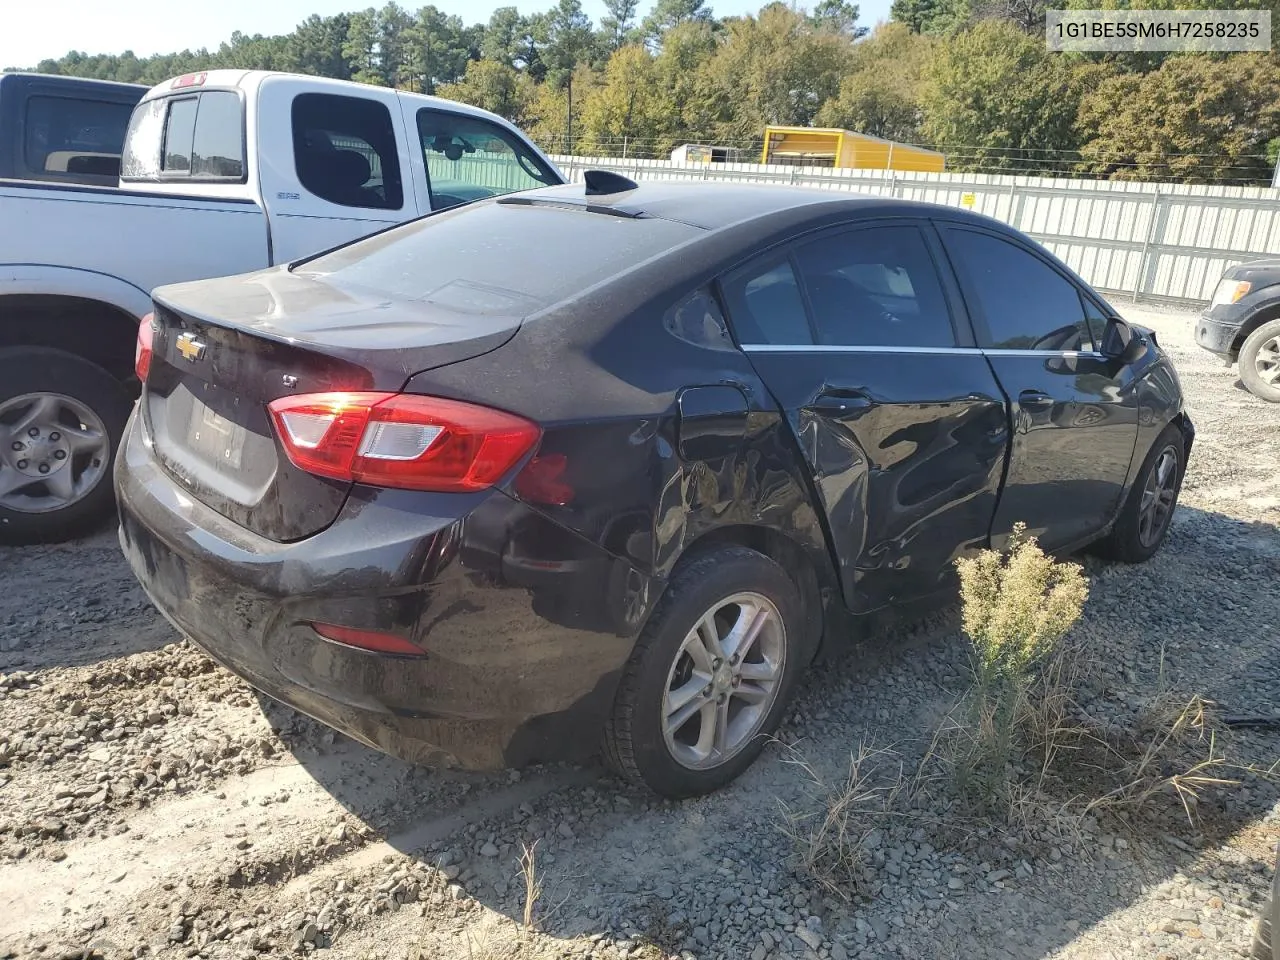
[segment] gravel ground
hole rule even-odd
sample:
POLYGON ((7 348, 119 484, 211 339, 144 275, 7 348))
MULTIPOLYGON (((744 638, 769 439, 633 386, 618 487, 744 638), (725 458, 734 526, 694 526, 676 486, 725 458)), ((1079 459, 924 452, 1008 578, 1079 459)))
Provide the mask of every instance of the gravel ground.
MULTIPOLYGON (((681 804, 659 803, 592 768, 554 767, 491 775, 440 774, 387 759, 258 696, 185 643, 148 607, 107 532, 76 544, 0 552, 0 956, 266 957, 319 951, 334 958, 751 958, 1221 958, 1245 956, 1251 916, 1264 896, 1280 825, 1280 789, 1256 778, 1200 804, 1198 825, 1162 809, 1131 824, 1088 821, 1070 842, 1037 831, 967 827, 939 835, 908 820, 875 835, 861 896, 833 899, 797 870, 782 808, 813 810, 815 789, 796 758, 830 783, 840 780, 860 739, 912 753, 964 689, 965 658, 954 611, 888 634, 810 678, 779 739, 741 781, 715 796, 681 804), (521 845, 536 842, 542 933, 522 932, 521 845)), ((1130 318, 1153 326, 1176 360, 1200 432, 1177 516, 1164 551, 1142 568, 1085 561, 1093 592, 1080 630, 1100 662, 1083 707, 1098 720, 1124 724, 1161 689, 1201 692, 1229 713, 1280 717, 1280 408, 1257 400, 1191 342, 1189 316, 1134 308, 1130 318)), ((1266 765, 1280 759, 1280 732, 1235 730, 1220 747, 1242 762, 1266 765)))

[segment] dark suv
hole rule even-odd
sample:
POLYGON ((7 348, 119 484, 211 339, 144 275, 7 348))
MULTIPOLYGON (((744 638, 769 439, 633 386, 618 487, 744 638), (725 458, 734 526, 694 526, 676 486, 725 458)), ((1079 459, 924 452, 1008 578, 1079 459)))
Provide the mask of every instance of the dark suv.
POLYGON ((821 643, 836 645, 876 611, 947 595, 956 557, 1004 540, 1019 521, 1053 551, 1095 546, 1127 562, 1151 557, 1168 531, 1193 436, 1175 373, 1150 332, 1127 325, 1099 295, 1041 247, 1002 224, 949 208, 788 188, 647 184, 591 172, 583 186, 556 187, 458 207, 286 268, 161 289, 139 335, 139 375, 145 385, 116 468, 122 547, 156 606, 214 656, 263 690, 371 745, 411 759, 490 766, 580 755, 601 745, 617 770, 673 797, 724 785, 752 762, 821 643))
POLYGON ((1267 259, 1242 263, 1228 269, 1223 275, 1209 305, 1195 324, 1195 339, 1199 345, 1223 358, 1228 365, 1238 362, 1241 381, 1252 394, 1271 402, 1280 402, 1280 259, 1267 259))

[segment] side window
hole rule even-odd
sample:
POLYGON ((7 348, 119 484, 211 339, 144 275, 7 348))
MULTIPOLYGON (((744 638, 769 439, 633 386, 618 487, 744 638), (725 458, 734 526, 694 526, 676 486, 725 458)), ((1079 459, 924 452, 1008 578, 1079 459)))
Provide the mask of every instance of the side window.
POLYGON ((995 348, 1064 351, 1091 350, 1093 345, 1080 294, 1076 286, 1043 261, 1020 247, 998 237, 974 231, 952 228, 945 231, 947 245, 968 295, 978 301, 971 305, 985 322, 988 336, 982 338, 983 345, 995 348))
POLYGON ((906 224, 871 227, 830 234, 804 244, 795 257, 809 299, 820 344, 893 347, 954 347, 954 333, 938 274, 925 239, 918 227, 906 224))
POLYGON ((786 346, 810 345, 814 342, 797 280, 789 260, 775 260, 746 267, 732 275, 722 285, 732 324, 739 341, 744 344, 762 344, 786 346))
POLYGON ((198 104, 196 97, 170 100, 165 128, 161 167, 165 173, 190 173, 192 148, 198 104))
POLYGON ((547 166, 522 140, 506 129, 480 118, 425 108, 417 112, 416 121, 426 169, 432 209, 440 209, 488 197, 558 183, 558 179, 547 166))
POLYGON ((390 112, 384 104, 367 98, 324 94, 300 94, 294 99, 291 117, 295 167, 302 186, 326 201, 347 207, 398 210, 404 206, 400 166, 390 112))
POLYGON ((126 180, 186 179, 197 182, 224 181, 243 181, 245 176, 243 109, 239 95, 231 91, 208 91, 195 95, 163 98, 148 102, 137 110, 130 124, 122 158, 121 177, 126 180))
POLYGON ((26 168, 33 173, 84 175, 113 179, 118 176, 123 142, 132 107, 126 104, 45 96, 33 96, 26 102, 23 153, 26 168))
POLYGON ((245 176, 243 110, 240 96, 230 91, 211 91, 200 95, 191 153, 191 178, 205 180, 241 180, 245 176))

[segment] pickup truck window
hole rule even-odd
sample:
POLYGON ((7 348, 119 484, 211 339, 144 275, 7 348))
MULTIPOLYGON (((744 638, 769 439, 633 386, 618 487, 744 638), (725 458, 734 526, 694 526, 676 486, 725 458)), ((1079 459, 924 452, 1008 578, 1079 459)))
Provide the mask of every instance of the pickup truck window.
POLYGON ((243 110, 239 95, 234 91, 204 91, 196 95, 161 98, 142 105, 135 111, 126 137, 121 172, 122 180, 184 179, 198 182, 243 180, 245 176, 243 110))
POLYGON ((431 208, 440 209, 488 197, 559 183, 558 179, 527 145, 509 131, 482 118, 426 108, 417 111, 416 121, 426 168, 431 208))
POLYGON ((48 96, 33 96, 27 101, 25 119, 24 158, 26 168, 34 173, 117 176, 124 131, 132 108, 126 104, 48 96))
POLYGON ((298 95, 293 101, 291 118, 296 173, 303 187, 322 199, 340 206, 393 210, 403 207, 403 191, 394 130, 390 113, 383 103, 361 97, 309 93, 298 95))

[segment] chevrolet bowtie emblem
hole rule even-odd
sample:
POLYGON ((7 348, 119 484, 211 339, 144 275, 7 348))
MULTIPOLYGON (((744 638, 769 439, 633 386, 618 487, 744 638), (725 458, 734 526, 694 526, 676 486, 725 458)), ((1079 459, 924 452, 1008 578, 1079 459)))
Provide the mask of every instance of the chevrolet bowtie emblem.
POLYGON ((193 363, 203 358, 206 350, 206 345, 198 340, 191 333, 183 333, 176 342, 176 349, 186 360, 193 363))

